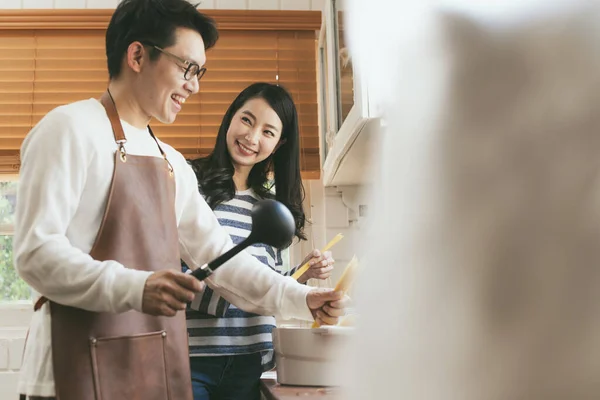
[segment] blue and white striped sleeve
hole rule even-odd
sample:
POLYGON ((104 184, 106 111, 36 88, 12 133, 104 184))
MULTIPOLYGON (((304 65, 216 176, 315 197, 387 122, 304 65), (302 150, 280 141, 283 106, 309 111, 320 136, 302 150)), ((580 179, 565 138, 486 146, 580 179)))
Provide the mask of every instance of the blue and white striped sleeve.
POLYGON ((287 276, 291 276, 299 269, 301 265, 296 266, 288 270, 283 271, 283 260, 282 255, 283 251, 277 249, 275 252, 275 270, 282 275, 287 276))

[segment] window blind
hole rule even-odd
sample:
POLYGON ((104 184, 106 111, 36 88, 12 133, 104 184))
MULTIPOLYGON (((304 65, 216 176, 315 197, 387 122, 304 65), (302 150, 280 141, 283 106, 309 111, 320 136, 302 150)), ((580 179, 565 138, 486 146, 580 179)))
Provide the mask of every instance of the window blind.
MULTIPOLYGON (((237 16, 240 12, 231 11, 214 16, 222 29, 216 47, 207 52, 207 72, 201 81, 200 92, 187 101, 174 124, 164 125, 152 120, 151 125, 160 138, 180 151, 188 159, 207 155, 214 145, 219 125, 228 106, 242 89, 256 81, 279 83, 288 89, 296 102, 299 114, 301 138, 301 169, 304 179, 318 179, 320 171, 317 102, 315 32, 320 20, 311 12, 304 12, 299 25, 298 17, 287 12, 287 20, 295 18, 296 30, 282 24, 265 25, 267 29, 261 29, 260 18, 273 17, 279 12, 259 13, 245 12, 251 22, 245 24, 238 18, 223 29, 219 20, 237 16)), ((28 28, 28 24, 10 25, 0 14, 0 173, 16 173, 19 167, 19 149, 25 135, 48 111, 60 105, 101 95, 108 82, 104 44, 105 24, 102 30, 102 19, 83 29, 86 12, 80 11, 77 25, 68 25, 70 14, 66 14, 62 26, 59 12, 52 13, 53 28, 28 28)), ((13 11, 11 22, 23 15, 13 11)), ((98 10, 85 10, 98 19, 98 10)), ((110 14, 106 13, 106 25, 110 14)))

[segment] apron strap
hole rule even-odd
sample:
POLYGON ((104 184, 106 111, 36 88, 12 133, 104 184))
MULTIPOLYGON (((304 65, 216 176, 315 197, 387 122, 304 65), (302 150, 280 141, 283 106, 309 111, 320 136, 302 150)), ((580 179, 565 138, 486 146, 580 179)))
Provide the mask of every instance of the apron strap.
POLYGON ((174 172, 173 168, 171 164, 167 158, 166 153, 164 152, 157 139, 149 125, 148 124, 148 129, 150 134, 155 141, 157 145, 162 156, 166 163, 171 177, 173 176, 174 172))
MULTIPOLYGON (((121 161, 126 162, 126 151, 124 145, 127 141, 114 100, 108 88, 103 94, 100 99, 101 104, 104 106, 112 128, 115 140, 119 147, 121 161)), ((173 168, 166 155, 159 143, 150 126, 148 126, 149 133, 155 141, 163 158, 167 165, 170 175, 173 176, 173 168)))
POLYGON ((111 95, 109 90, 103 93, 100 99, 101 104, 104 106, 112 128, 115 140, 119 147, 121 161, 126 162, 126 153, 124 145, 127 141, 125 134, 123 130, 117 110, 115 104, 114 100, 111 95))

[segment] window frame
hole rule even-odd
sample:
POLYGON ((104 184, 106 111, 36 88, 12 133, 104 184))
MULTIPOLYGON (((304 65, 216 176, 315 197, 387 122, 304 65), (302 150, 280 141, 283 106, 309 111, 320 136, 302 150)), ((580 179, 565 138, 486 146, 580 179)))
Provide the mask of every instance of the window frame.
MULTIPOLYGON (((22 328, 28 326, 33 310, 33 296, 27 300, 0 300, 0 330, 7 328, 22 328)), ((0 182, 14 182, 19 180, 19 174, 0 174, 0 182)), ((10 236, 14 235, 14 225, 0 225, 0 235, 10 236)))

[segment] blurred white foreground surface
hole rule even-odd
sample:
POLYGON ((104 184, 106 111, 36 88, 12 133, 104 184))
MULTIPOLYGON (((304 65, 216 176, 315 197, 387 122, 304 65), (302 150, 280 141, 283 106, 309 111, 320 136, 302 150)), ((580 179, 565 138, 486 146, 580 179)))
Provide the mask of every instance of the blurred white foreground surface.
POLYGON ((356 340, 344 356, 348 390, 345 399, 469 400, 594 399, 600 398, 600 15, 598 2, 579 0, 501 0, 445 1, 349 0, 348 33, 354 67, 370 81, 371 93, 381 102, 388 124, 378 156, 382 173, 372 194, 373 225, 365 243, 369 256, 355 294, 361 319, 356 340))

